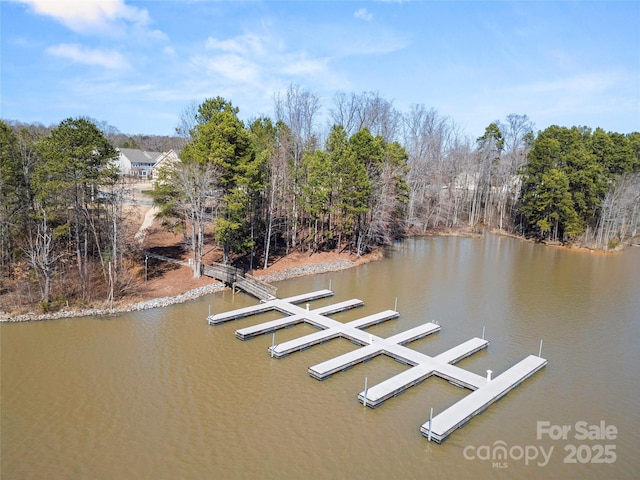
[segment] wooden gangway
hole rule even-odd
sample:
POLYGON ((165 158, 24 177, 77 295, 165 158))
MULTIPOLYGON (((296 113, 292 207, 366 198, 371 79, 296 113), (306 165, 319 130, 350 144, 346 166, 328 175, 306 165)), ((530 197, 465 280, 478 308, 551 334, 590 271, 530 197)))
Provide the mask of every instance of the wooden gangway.
POLYGON ((277 288, 257 278, 245 273, 240 269, 232 266, 216 263, 203 266, 203 275, 215 278, 230 286, 235 290, 237 288, 242 290, 261 300, 266 301, 276 299, 277 288))
POLYGON ((546 366, 547 360, 534 355, 530 355, 494 379, 485 381, 482 386, 436 416, 430 421, 425 422, 420 428, 421 433, 426 437, 439 443, 443 441, 456 429, 467 423, 471 418, 484 410, 511 390, 542 368, 546 366))

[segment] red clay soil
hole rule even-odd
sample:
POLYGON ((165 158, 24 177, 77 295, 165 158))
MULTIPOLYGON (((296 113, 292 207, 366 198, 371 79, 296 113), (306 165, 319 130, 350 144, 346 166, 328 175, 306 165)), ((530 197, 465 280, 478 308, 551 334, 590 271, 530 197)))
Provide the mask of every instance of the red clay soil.
MULTIPOLYGON (((145 300, 167 296, 176 296, 189 290, 217 282, 213 279, 208 277, 193 278, 193 271, 188 267, 148 258, 148 280, 139 290, 139 299, 145 300)), ((376 252, 360 257, 346 253, 326 252, 313 253, 296 251, 288 255, 277 259, 266 269, 256 268, 251 273, 257 277, 284 271, 290 268, 327 263, 343 260, 354 262, 356 266, 382 257, 382 252, 376 252)), ((183 236, 174 234, 162 229, 154 221, 154 226, 149 229, 143 243, 144 249, 158 254, 187 261, 190 253, 183 236)), ((205 264, 216 261, 221 261, 222 254, 219 249, 212 246, 205 246, 205 264)))

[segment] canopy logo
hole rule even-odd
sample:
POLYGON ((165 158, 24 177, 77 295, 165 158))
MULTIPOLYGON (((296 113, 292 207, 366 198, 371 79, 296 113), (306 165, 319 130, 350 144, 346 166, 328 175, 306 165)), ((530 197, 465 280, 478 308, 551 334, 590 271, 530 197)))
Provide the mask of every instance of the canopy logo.
POLYGON ((536 464, 542 468, 548 464, 554 449, 554 445, 549 447, 530 445, 522 446, 516 445, 509 447, 505 441, 501 440, 497 440, 490 445, 473 446, 473 445, 466 446, 463 451, 463 455, 466 460, 474 460, 491 461, 493 468, 508 468, 508 461, 523 461, 525 465, 536 464))
MULTIPOLYGON (((568 443, 562 446, 564 453, 563 463, 570 464, 594 464, 601 463, 608 464, 616 462, 616 444, 603 442, 611 442, 617 438, 618 430, 615 425, 607 425, 605 421, 601 421, 597 424, 590 424, 585 421, 579 421, 574 424, 557 425, 547 421, 537 421, 536 426, 536 439, 554 443, 560 441, 577 441, 581 443, 568 443)), ((554 452, 555 445, 546 446, 542 445, 518 445, 508 446, 504 440, 496 440, 493 444, 476 446, 472 445, 466 446, 463 450, 463 455, 466 460, 492 461, 492 468, 508 468, 510 462, 523 462, 525 466, 534 465, 541 467, 547 466, 554 452)))

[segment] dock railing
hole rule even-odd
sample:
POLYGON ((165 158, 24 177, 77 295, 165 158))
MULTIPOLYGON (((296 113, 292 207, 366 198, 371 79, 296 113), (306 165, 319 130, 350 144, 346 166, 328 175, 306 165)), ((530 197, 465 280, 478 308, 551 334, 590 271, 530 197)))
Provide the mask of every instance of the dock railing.
POLYGON ((229 285, 233 285, 237 281, 238 276, 242 276, 242 270, 232 266, 216 263, 210 265, 205 265, 203 268, 203 274, 221 281, 229 285))
POLYGON ((210 277, 215 278, 234 288, 238 288, 256 297, 261 300, 270 300, 276 297, 277 288, 248 274, 244 274, 242 270, 238 268, 222 264, 214 263, 215 264, 203 266, 203 274, 210 277))

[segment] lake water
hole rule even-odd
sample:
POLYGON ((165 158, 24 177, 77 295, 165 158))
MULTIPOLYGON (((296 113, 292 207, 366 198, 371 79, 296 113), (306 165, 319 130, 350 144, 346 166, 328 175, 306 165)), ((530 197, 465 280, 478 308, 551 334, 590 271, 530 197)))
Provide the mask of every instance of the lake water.
MULTIPOLYGON (((527 355, 537 354, 541 338, 546 367, 449 437, 442 445, 428 442, 418 431, 433 406, 435 415, 470 392, 433 377, 372 411, 356 401, 367 376, 369 387, 409 367, 382 355, 321 382, 309 377, 308 367, 358 347, 340 338, 281 359, 269 358, 270 334, 244 342, 235 339, 234 330, 278 317, 274 312, 213 327, 206 324, 207 311, 220 312, 254 304, 255 300, 243 294, 219 293, 181 305, 106 318, 87 318, 1 325, 1 475, 3 479, 33 479, 320 478, 636 478, 640 469, 640 247, 613 256, 573 252, 489 235, 482 238, 432 238, 408 240, 389 253, 387 259, 345 271, 277 283, 281 298, 331 286, 336 296, 311 303, 315 307, 352 298, 362 298, 366 306, 333 316, 346 322, 396 306, 401 316, 369 330, 383 338, 435 319, 443 330, 408 346, 433 356, 486 331, 489 348, 457 364, 482 376, 490 368, 495 377, 527 355), (538 422, 546 422, 553 435, 569 425, 566 435, 555 440, 538 429, 538 422), (508 449, 505 461, 486 459, 499 445, 508 449), (599 438, 582 439, 584 429, 599 438)), ((301 325, 276 333, 277 343, 314 331, 309 325, 301 325)))

